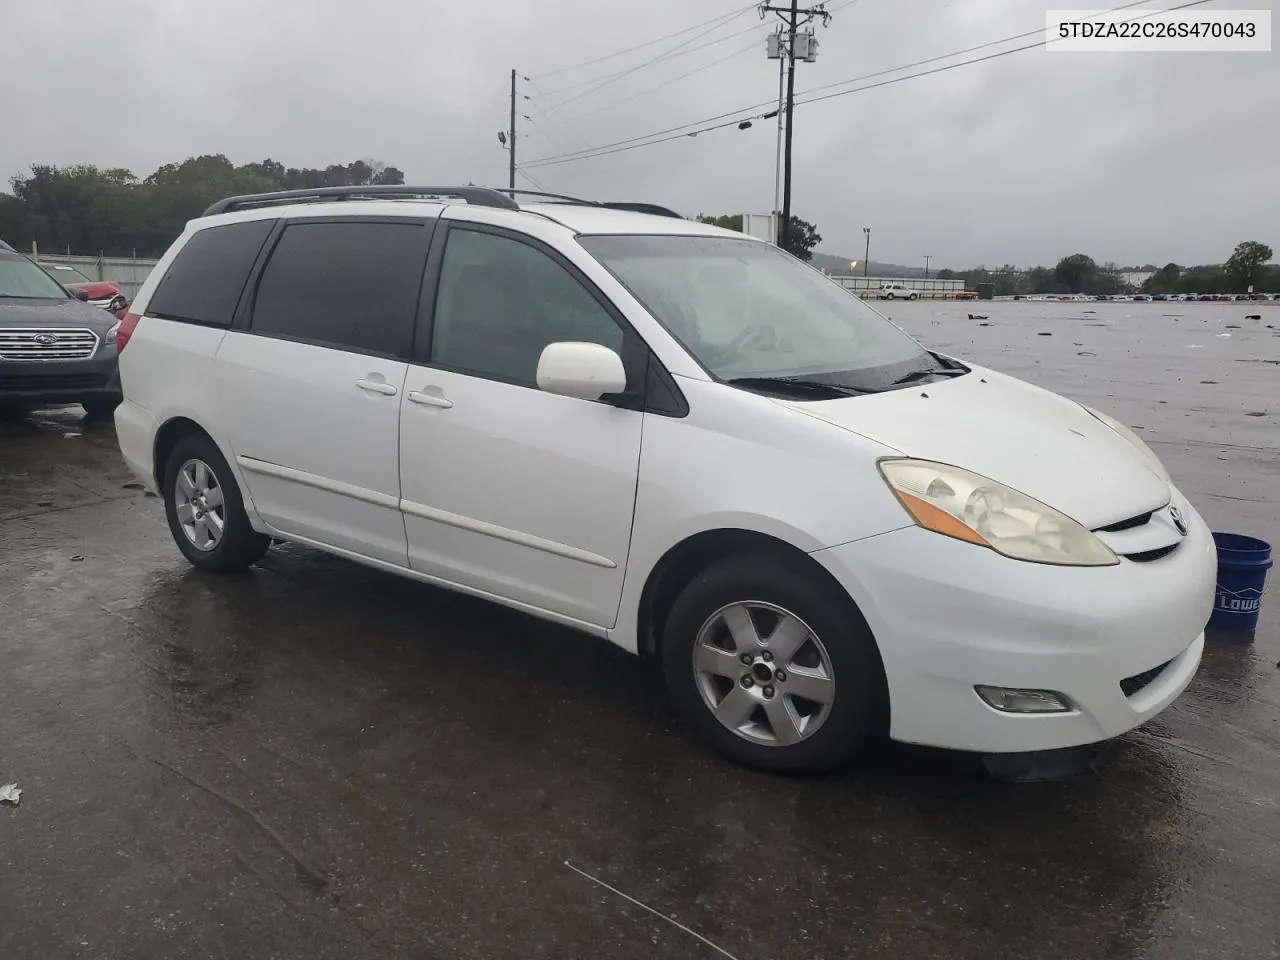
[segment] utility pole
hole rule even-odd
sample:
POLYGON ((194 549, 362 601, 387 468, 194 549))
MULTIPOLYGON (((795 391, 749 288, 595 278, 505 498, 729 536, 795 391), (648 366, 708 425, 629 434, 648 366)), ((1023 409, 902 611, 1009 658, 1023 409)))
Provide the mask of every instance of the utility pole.
MULTIPOLYGON (((822 17, 824 26, 829 23, 830 16, 821 2, 810 8, 799 8, 799 0, 790 0, 789 6, 776 6, 763 2, 758 9, 762 18, 769 12, 777 13, 786 28, 768 38, 767 48, 769 59, 786 59, 785 106, 781 102, 784 98, 780 89, 780 123, 784 115, 786 124, 783 147, 781 223, 778 230, 778 243, 785 248, 790 229, 791 212, 792 156, 795 64, 797 58, 813 63, 817 59, 818 42, 812 30, 801 33, 800 28, 808 24, 816 17, 822 17)), ((775 204, 777 189, 777 174, 775 174, 775 204)))
POLYGON ((866 247, 864 261, 864 278, 869 276, 869 267, 870 263, 869 254, 869 250, 871 231, 870 227, 864 225, 863 230, 866 241, 866 247))
POLYGON ((782 218, 782 224, 780 229, 781 245, 786 249, 791 227, 792 158, 793 128, 795 57, 795 45, 798 15, 798 0, 791 0, 789 27, 787 79, 786 90, 786 125, 784 147, 784 176, 782 218))
POLYGON ((510 117, 508 134, 509 140, 508 146, 509 156, 509 188, 514 190, 516 185, 515 181, 516 161, 516 80, 517 74, 516 70, 512 68, 510 78, 510 117))
POLYGON ((924 279, 927 281, 929 278, 929 270, 930 262, 932 258, 931 255, 922 255, 925 262, 925 266, 924 279))

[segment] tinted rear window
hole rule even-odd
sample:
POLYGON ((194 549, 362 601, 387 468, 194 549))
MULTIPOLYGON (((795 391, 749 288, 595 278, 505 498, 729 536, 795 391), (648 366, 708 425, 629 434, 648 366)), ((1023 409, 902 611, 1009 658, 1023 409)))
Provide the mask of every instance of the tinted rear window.
POLYGON ((413 221, 379 222, 355 221, 297 222, 287 225, 262 273, 254 305, 251 331, 372 354, 407 356, 411 348, 415 319, 432 225, 413 221))
POLYGON ((276 221, 268 219, 242 222, 207 228, 193 235, 174 260, 151 298, 146 313, 159 317, 223 327, 231 325, 237 303, 255 259, 276 221))

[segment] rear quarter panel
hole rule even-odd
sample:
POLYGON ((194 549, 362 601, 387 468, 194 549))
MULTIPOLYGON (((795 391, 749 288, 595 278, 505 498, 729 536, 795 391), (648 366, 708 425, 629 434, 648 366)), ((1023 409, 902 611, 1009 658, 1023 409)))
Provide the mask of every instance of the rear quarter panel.
MULTIPOLYGON (((218 444, 229 464, 242 491, 246 488, 226 440, 224 426, 218 414, 215 386, 215 358, 226 329, 145 316, 151 297, 179 251, 195 231, 189 226, 152 269, 129 311, 142 317, 119 361, 121 384, 126 401, 139 407, 153 422, 157 431, 176 418, 189 418, 207 432, 218 444)), ((256 523, 256 516, 246 495, 246 506, 256 523)), ((150 440, 154 451, 155 436, 150 440)))

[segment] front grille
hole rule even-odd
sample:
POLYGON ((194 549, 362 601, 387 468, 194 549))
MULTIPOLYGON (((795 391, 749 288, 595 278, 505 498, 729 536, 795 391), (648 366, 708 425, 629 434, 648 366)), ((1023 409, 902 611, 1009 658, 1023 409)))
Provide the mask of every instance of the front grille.
POLYGON ((1171 660, 1149 670, 1121 680, 1120 685, 1122 691, 1127 698, 1131 698, 1155 681, 1173 661, 1171 660))
POLYGON ((92 358, 98 347, 100 338, 90 329, 49 329, 45 328, 17 329, 0 329, 0 360, 13 361, 71 361, 92 358))
POLYGON ((1147 511, 1145 513, 1098 528, 1099 530, 1109 532, 1119 532, 1145 525, 1150 521, 1155 511, 1147 511))
POLYGON ((100 389, 106 386, 106 377, 95 374, 80 374, 76 375, 44 376, 37 375, 0 376, 0 394, 7 391, 20 392, 49 392, 76 391, 88 389, 100 389))
POLYGON ((1151 550, 1128 554, 1122 554, 1127 559, 1136 562, 1142 563, 1155 561, 1169 555, 1177 549, 1179 544, 1175 543, 1167 546, 1151 550))

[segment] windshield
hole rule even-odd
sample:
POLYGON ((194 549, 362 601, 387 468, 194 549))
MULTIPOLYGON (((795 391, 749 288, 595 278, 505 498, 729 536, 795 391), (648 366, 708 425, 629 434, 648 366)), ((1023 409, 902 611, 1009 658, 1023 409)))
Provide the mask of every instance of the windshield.
POLYGON ((727 381, 768 378, 804 378, 860 390, 884 389, 907 372, 935 367, 936 361, 903 331, 824 275, 768 244, 746 239, 680 236, 585 236, 578 239, 714 376, 727 381))
POLYGON ((63 265, 40 264, 43 268, 51 274, 60 284, 90 283, 89 279, 72 267, 63 265))
POLYGON ((14 254, 0 253, 0 298, 52 299, 61 300, 67 299, 68 295, 65 290, 46 273, 32 262, 24 257, 14 254))

